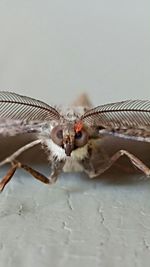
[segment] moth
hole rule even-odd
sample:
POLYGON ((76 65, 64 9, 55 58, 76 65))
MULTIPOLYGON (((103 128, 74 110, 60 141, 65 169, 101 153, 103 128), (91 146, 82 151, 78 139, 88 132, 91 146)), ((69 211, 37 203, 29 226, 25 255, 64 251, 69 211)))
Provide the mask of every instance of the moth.
POLYGON ((0 190, 2 191, 13 175, 18 168, 22 168, 28 172, 34 177, 44 183, 49 184, 53 184, 57 179, 61 171, 84 171, 91 178, 97 177, 112 166, 120 157, 124 155, 140 170, 146 175, 150 176, 150 169, 138 158, 126 150, 120 150, 110 157, 101 149, 101 142, 106 135, 113 135, 123 138, 127 138, 139 141, 150 142, 150 101, 138 100, 131 100, 103 105, 92 108, 88 105, 84 106, 76 106, 64 109, 53 107, 41 101, 29 97, 23 96, 10 92, 0 91, 0 134, 3 136, 12 136, 20 134, 29 133, 35 134, 35 140, 22 147, 1 162, 0 166, 10 162, 10 168, 6 174, 2 179, 0 183, 0 190), (41 143, 42 148, 46 150, 51 167, 51 172, 49 177, 45 176, 29 166, 18 161, 17 156, 29 149, 41 143), (95 162, 99 163, 95 167, 95 162))

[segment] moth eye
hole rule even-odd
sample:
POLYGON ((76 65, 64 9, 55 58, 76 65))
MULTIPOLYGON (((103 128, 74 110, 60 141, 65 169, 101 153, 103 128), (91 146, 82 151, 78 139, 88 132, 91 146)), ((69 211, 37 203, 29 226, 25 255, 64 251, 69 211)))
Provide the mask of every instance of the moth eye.
POLYGON ((61 128, 60 130, 58 130, 56 134, 58 139, 63 139, 63 132, 61 128))
POLYGON ((60 146, 64 145, 63 144, 63 133, 62 126, 59 125, 55 127, 52 129, 51 136, 51 138, 55 144, 59 145, 60 146))
POLYGON ((88 133, 84 130, 80 131, 78 131, 75 135, 75 146, 77 147, 81 147, 85 145, 88 141, 88 133))
POLYGON ((80 139, 82 136, 82 132, 80 131, 76 133, 75 136, 76 139, 80 139))

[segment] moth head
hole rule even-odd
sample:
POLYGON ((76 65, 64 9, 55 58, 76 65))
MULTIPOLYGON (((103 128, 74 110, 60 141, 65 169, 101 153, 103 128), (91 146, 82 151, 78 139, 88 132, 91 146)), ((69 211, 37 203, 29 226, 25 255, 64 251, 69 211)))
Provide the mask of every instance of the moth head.
POLYGON ((58 125, 53 128, 51 134, 51 138, 53 142, 64 149, 67 156, 70 156, 72 151, 78 148, 80 148, 86 145, 88 141, 89 137, 87 130, 84 127, 82 122, 80 121, 73 123, 69 123, 61 125, 58 125))

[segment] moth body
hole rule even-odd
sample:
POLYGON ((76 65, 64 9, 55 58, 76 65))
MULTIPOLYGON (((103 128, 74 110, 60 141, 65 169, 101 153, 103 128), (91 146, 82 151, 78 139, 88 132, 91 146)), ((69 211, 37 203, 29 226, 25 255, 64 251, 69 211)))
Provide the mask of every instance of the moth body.
POLYGON ((53 107, 41 101, 28 97, 9 92, 0 91, 0 135, 5 136, 13 136, 19 134, 30 133, 34 134, 37 139, 27 144, 19 149, 0 163, 0 166, 11 162, 11 166, 7 173, 0 182, 0 190, 2 191, 13 175, 18 168, 22 168, 28 172, 37 179, 47 184, 51 184, 56 182, 57 178, 62 171, 84 171, 91 178, 97 177, 111 167, 120 157, 124 155, 140 170, 146 175, 150 176, 150 169, 139 159, 129 152, 121 149, 110 157, 102 150, 101 143, 104 136, 113 135, 121 138, 132 139, 138 141, 150 142, 150 100, 130 100, 103 105, 92 108, 88 99, 84 96, 81 97, 81 102, 84 106, 80 105, 76 101, 74 104, 79 106, 71 107, 66 109, 53 107), (38 144, 41 144, 43 148, 47 151, 48 156, 51 166, 51 172, 48 178, 31 167, 16 160, 20 154, 38 144))

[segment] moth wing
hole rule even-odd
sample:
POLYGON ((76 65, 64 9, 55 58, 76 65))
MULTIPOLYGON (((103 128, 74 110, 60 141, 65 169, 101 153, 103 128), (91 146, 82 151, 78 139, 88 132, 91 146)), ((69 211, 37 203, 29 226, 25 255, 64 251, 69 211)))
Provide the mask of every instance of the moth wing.
POLYGON ((0 135, 7 136, 13 136, 19 134, 34 133, 32 134, 42 133, 42 129, 43 127, 46 128, 48 127, 48 124, 46 122, 42 123, 37 121, 38 122, 30 121, 32 122, 28 122, 20 120, 11 120, 5 119, 7 120, 1 119, 0 120, 0 135))
POLYGON ((134 139, 136 140, 150 142, 150 100, 126 100, 128 101, 119 102, 110 104, 102 105, 87 111, 81 118, 83 122, 89 126, 97 129, 100 135, 105 135, 109 134, 118 136, 118 137, 134 139))

